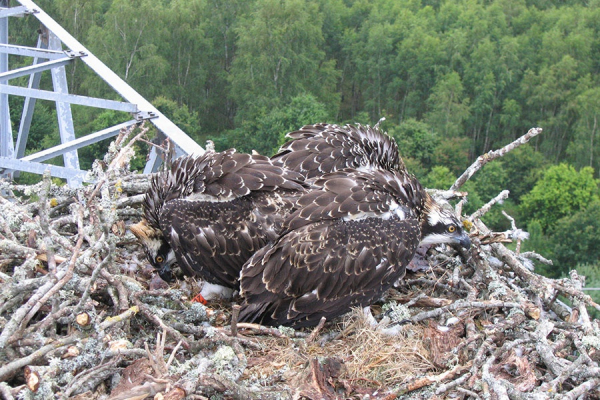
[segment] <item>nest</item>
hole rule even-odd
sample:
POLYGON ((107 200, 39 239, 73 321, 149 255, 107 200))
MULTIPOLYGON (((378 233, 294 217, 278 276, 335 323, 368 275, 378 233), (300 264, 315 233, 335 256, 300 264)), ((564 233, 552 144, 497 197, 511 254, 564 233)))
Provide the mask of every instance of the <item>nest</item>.
MULTIPOLYGON (((582 290, 584 279, 573 270, 568 279, 554 280, 536 274, 531 268, 537 262, 549 262, 533 252, 520 254, 520 231, 514 226, 510 232, 493 233, 479 219, 505 192, 467 219, 473 244, 468 253, 444 246, 428 249, 412 263, 406 276, 372 308, 374 316, 357 309, 343 317, 304 331, 238 323, 236 302, 200 304, 192 301, 201 283, 189 278, 170 286, 156 278, 127 226, 140 220, 142 195, 148 186, 147 177, 129 172, 132 143, 145 135, 144 128, 133 140, 131 131, 122 132, 103 161, 95 163, 93 172, 96 184, 74 190, 54 185, 48 175, 38 184, 29 187, 0 182, 0 284, 0 395, 5 399, 67 398, 90 399, 201 399, 212 398, 239 399, 428 399, 432 398, 479 399, 599 398, 600 394, 600 322, 589 317, 589 309, 600 309, 582 290), (516 250, 505 247, 507 241, 517 241, 516 250)), ((456 191, 435 193, 442 197, 465 196, 456 191)), ((489 154, 479 160, 480 165, 492 158, 489 154)), ((477 168, 471 167, 465 174, 472 175, 477 168)))

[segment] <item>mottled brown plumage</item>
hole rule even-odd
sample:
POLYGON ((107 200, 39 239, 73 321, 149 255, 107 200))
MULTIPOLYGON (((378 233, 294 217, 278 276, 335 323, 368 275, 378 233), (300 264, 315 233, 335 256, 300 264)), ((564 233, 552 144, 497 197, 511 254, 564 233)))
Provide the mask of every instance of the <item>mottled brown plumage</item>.
POLYGON ((177 159, 169 171, 154 176, 144 201, 144 221, 131 228, 144 245, 149 259, 164 279, 171 279, 170 264, 176 260, 184 274, 200 276, 206 281, 232 288, 236 288, 240 270, 245 261, 268 242, 277 239, 284 218, 305 186, 301 175, 274 165, 267 157, 240 153, 232 149, 222 152, 208 152, 202 156, 188 156, 177 159))
POLYGON ((363 169, 375 169, 406 172, 405 167, 399 154, 397 145, 392 138, 380 130, 378 126, 347 125, 343 126, 321 123, 319 124, 305 126, 299 130, 285 135, 292 140, 283 145, 272 159, 275 164, 303 174, 308 179, 322 176, 323 174, 337 171, 348 168, 363 169))
POLYGON ((280 237, 257 252, 243 267, 241 277, 241 294, 244 298, 240 315, 241 321, 256 321, 271 325, 288 325, 296 327, 315 325, 323 316, 330 319, 347 312, 353 306, 366 306, 378 299, 393 283, 404 275, 406 266, 412 258, 419 243, 433 238, 436 243, 460 243, 467 246, 469 241, 456 217, 436 204, 413 176, 399 171, 376 170, 362 171, 348 169, 325 175, 315 180, 313 190, 303 195, 296 204, 297 209, 289 215, 284 224, 284 231, 280 237))

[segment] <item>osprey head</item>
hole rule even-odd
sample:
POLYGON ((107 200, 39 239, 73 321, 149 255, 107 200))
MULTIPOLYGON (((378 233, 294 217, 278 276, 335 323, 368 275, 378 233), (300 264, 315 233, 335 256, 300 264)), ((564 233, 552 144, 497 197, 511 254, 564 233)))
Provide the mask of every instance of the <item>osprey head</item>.
POLYGON ((420 245, 429 244, 439 244, 443 243, 452 244, 459 244, 466 249, 470 248, 471 244, 470 238, 464 230, 462 224, 453 212, 443 208, 428 196, 427 203, 422 218, 422 233, 420 245))
POLYGON ((167 282, 172 280, 171 266, 176 260, 174 252, 165 240, 160 231, 155 229, 148 225, 146 220, 143 220, 137 224, 130 226, 130 230, 138 239, 143 246, 147 257, 152 266, 156 269, 160 277, 167 282))

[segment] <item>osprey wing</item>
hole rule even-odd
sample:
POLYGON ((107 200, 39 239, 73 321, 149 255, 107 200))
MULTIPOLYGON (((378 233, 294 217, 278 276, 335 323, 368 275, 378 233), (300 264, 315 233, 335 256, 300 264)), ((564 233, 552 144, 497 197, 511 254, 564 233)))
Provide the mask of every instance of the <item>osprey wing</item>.
POLYGON ((397 190, 388 180, 398 180, 397 174, 385 171, 371 173, 355 171, 346 171, 325 176, 314 184, 318 187, 301 197, 297 203, 298 209, 287 218, 285 233, 275 242, 258 251, 244 266, 241 275, 241 294, 245 298, 240 315, 240 319, 274 325, 310 326, 317 323, 322 316, 332 318, 346 312, 353 306, 364 306, 371 303, 404 274, 405 267, 412 258, 420 239, 420 224, 415 212, 399 200, 397 190))
POLYGON ((412 258, 419 241, 419 229, 417 219, 400 220, 396 219, 384 220, 377 218, 367 218, 356 221, 323 221, 307 225, 288 233, 257 252, 243 267, 241 277, 241 294, 245 298, 240 315, 240 320, 255 321, 270 325, 290 325, 295 327, 316 325, 323 316, 330 319, 345 313, 353 306, 366 306, 374 301, 398 279, 404 275, 406 266, 412 258))
POLYGON ((254 253, 269 241, 277 238, 275 224, 281 225, 283 217, 278 221, 270 220, 271 225, 266 224, 265 218, 257 215, 254 202, 248 197, 228 202, 191 201, 179 199, 169 202, 161 215, 161 229, 168 243, 174 252, 180 267, 186 275, 197 275, 210 282, 229 287, 237 287, 241 267, 254 253))
POLYGON ((277 154, 272 157, 273 162, 291 170, 302 173, 307 179, 348 168, 382 169, 391 170, 405 171, 404 165, 399 155, 397 144, 393 139, 377 127, 357 125, 348 125, 320 124, 305 126, 298 131, 288 133, 286 136, 292 139, 283 145, 277 154))
POLYGON ((236 152, 235 148, 222 152, 208 152, 201 156, 188 156, 177 158, 169 171, 154 175, 152 179, 144 200, 144 208, 145 218, 151 227, 158 229, 160 216, 162 209, 169 201, 177 199, 196 199, 206 201, 225 201, 244 196, 256 191, 272 191, 277 190, 298 191, 302 192, 306 186, 303 175, 275 165, 267 157, 236 152))
POLYGON ((234 149, 218 153, 209 152, 200 157, 189 156, 177 159, 170 171, 154 176, 145 198, 145 218, 148 222, 146 230, 153 233, 153 240, 145 240, 148 257, 160 272, 166 268, 152 261, 158 259, 176 259, 186 275, 198 275, 211 282, 230 287, 236 286, 241 267, 254 252, 278 236, 283 222, 296 200, 305 190, 304 178, 298 173, 274 165, 268 157, 238 153, 234 149), (155 257, 156 249, 167 251, 174 256, 155 257))

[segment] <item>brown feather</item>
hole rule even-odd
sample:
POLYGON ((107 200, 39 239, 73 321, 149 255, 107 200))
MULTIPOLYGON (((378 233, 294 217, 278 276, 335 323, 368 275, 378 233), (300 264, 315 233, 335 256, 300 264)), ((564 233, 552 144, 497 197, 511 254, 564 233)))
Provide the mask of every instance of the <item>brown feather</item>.
POLYGON ((276 238, 282 227, 285 216, 289 213, 300 193, 304 192, 307 186, 302 175, 274 165, 270 159, 264 156, 239 153, 232 149, 220 153, 209 152, 200 157, 190 156, 177 159, 169 171, 154 176, 144 200, 144 213, 147 223, 133 228, 132 232, 142 240, 145 234, 158 236, 168 244, 174 252, 178 263, 185 274, 197 275, 211 282, 230 287, 236 287, 242 265, 257 250, 276 238))

